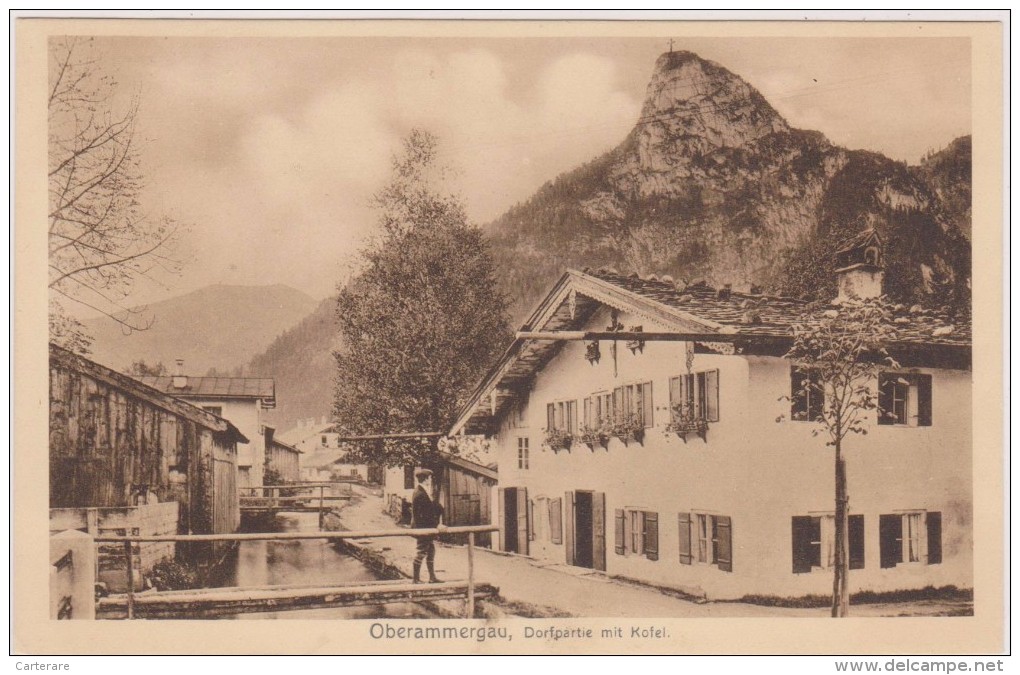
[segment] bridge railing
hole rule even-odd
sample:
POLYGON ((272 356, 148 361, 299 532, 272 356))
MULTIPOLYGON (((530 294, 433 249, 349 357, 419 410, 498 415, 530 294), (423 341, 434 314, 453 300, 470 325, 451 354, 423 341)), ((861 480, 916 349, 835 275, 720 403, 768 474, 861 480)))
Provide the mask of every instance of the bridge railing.
MULTIPOLYGON (((133 544, 145 542, 216 542, 321 540, 337 541, 341 540, 389 537, 411 537, 434 536, 441 534, 467 534, 467 559, 468 575, 466 593, 466 617, 474 617, 475 603, 475 575, 474 570, 475 534, 498 531, 500 527, 493 525, 457 526, 439 528, 358 530, 306 532, 168 535, 132 535, 96 537, 95 544, 123 544, 125 553, 127 577, 130 581, 133 576, 133 544)), ((133 584, 127 583, 126 618, 133 619, 135 612, 135 596, 133 584)))

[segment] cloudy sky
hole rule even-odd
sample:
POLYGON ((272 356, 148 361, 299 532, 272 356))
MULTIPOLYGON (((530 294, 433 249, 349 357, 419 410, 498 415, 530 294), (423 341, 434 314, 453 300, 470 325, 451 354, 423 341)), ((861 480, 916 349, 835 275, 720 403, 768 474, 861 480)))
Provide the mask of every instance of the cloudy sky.
MULTIPOLYGON (((375 227, 368 200, 387 178, 390 157, 409 128, 420 126, 438 133, 450 161, 459 168, 458 186, 473 221, 483 225, 557 175, 612 148, 624 138, 636 120, 656 56, 669 47, 662 39, 612 39, 150 38, 109 37, 96 40, 103 64, 117 77, 122 92, 140 94, 139 132, 148 187, 143 201, 152 215, 168 214, 189 227, 188 244, 192 259, 182 274, 162 287, 140 286, 132 300, 150 302, 212 284, 288 284, 318 298, 327 296, 356 265, 356 252, 375 227)), ((819 130, 838 145, 877 151, 915 164, 923 153, 971 131, 969 41, 936 39, 679 39, 674 45, 717 62, 749 81, 796 127, 819 130)))

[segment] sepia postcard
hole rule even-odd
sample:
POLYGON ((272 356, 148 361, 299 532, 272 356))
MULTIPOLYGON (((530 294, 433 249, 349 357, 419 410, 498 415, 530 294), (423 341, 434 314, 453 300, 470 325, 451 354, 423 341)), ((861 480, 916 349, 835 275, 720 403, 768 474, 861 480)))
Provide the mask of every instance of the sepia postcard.
POLYGON ((1003 26, 1000 22, 128 20, 20 18, 15 21, 15 363, 13 652, 26 654, 997 654, 1005 650, 1002 235, 1003 219, 1003 26))

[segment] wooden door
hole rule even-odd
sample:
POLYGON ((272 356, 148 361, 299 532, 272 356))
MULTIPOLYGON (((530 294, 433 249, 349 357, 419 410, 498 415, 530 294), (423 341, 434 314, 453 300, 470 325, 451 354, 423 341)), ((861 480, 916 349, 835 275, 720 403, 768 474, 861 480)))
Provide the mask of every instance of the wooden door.
POLYGON ((566 562, 569 566, 575 564, 575 526, 576 520, 575 497, 574 492, 566 491, 564 501, 564 538, 566 562))
POLYGON ((500 547, 504 552, 509 551, 508 544, 508 528, 506 508, 506 494, 507 488, 500 488, 497 490, 498 500, 498 516, 500 519, 500 547))
POLYGON ((516 488, 516 509, 517 531, 517 552, 525 555, 529 554, 529 533, 528 522, 529 506, 526 488, 516 488))
POLYGON ((592 557, 594 570, 606 571, 606 540, 605 496, 604 492, 592 492, 592 542, 593 550, 592 557))

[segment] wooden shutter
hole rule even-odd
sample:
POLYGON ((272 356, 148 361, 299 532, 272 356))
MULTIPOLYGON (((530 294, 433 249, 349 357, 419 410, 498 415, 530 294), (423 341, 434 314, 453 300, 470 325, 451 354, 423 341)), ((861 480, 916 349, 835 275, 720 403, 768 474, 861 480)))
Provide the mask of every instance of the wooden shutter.
POLYGON ((715 532, 715 559, 719 569, 723 571, 732 572, 733 567, 732 542, 732 526, 730 517, 726 516, 715 516, 713 520, 715 532))
POLYGON ((625 388, 621 386, 614 389, 613 396, 613 412, 614 416, 619 417, 623 415, 627 410, 625 388))
POLYGON ((594 570, 606 571, 606 530, 605 497, 604 492, 593 492, 592 497, 592 525, 593 529, 592 544, 592 555, 594 570))
POLYGON ((547 405, 547 430, 551 430, 555 429, 555 405, 551 403, 547 405))
POLYGON ((591 415, 592 411, 592 402, 591 397, 583 399, 583 425, 586 427, 590 427, 594 426, 592 423, 592 419, 591 415))
POLYGON ((567 405, 568 418, 567 425, 567 431, 573 434, 577 432, 577 400, 570 400, 567 405))
POLYGON ((706 393, 705 398, 707 407, 706 414, 707 421, 712 422, 719 422, 719 372, 717 369, 705 372, 706 393))
POLYGON ((691 517, 690 513, 679 513, 678 520, 679 562, 688 565, 692 564, 691 541, 691 517))
POLYGON ((615 532, 615 553, 619 555, 624 555, 626 550, 625 527, 625 512, 621 509, 616 509, 614 514, 615 532))
POLYGON ((529 541, 533 541, 536 539, 535 524, 535 504, 534 500, 528 500, 527 522, 528 538, 529 541))
POLYGON ((671 414, 675 414, 676 407, 682 404, 682 381, 680 376, 669 378, 669 403, 671 414))
POLYGON ((813 517, 808 516, 793 516, 792 521, 792 556, 793 562, 792 569, 793 573, 809 573, 812 569, 813 558, 812 543, 815 526, 813 517))
POLYGON ((696 402, 695 379, 694 374, 688 374, 684 376, 683 392, 684 396, 684 402, 690 412, 691 411, 697 415, 696 402))
POLYGON ((642 391, 643 415, 644 424, 645 428, 650 428, 654 427, 654 417, 653 390, 651 382, 645 382, 642 391))
POLYGON ((565 557, 567 565, 573 565, 575 561, 575 552, 574 548, 575 536, 574 528, 575 526, 575 504, 574 493, 571 491, 566 491, 564 499, 564 523, 565 545, 565 557))
POLYGON ((507 546, 508 540, 507 533, 506 488, 499 488, 497 491, 499 520, 502 548, 503 551, 509 551, 507 546))
POLYGON ((879 389, 878 402, 879 410, 877 411, 878 419, 878 424, 885 425, 890 425, 894 424, 896 420, 892 415, 893 407, 893 393, 896 376, 891 374, 881 373, 879 376, 879 389))
POLYGON ((942 562, 942 537, 941 512, 927 512, 926 517, 927 541, 928 564, 938 564, 942 562))
POLYGON ((562 528, 562 500, 559 498, 549 500, 550 539, 553 544, 562 544, 563 535, 562 528))
POLYGON ((529 552, 529 505, 526 488, 516 488, 517 526, 517 539, 518 553, 527 555, 529 552))
POLYGON ((658 514, 655 512, 644 512, 644 552, 647 558, 651 560, 658 560, 659 556, 658 519, 658 514))
POLYGON ((917 387, 918 399, 918 426, 932 426, 932 376, 921 374, 912 376, 917 387))
POLYGON ((880 536, 880 567, 885 568, 895 567, 902 559, 902 516, 898 514, 882 514, 879 522, 880 536))
POLYGON ((865 546, 864 515, 848 515, 849 562, 849 569, 863 569, 865 566, 865 546))

